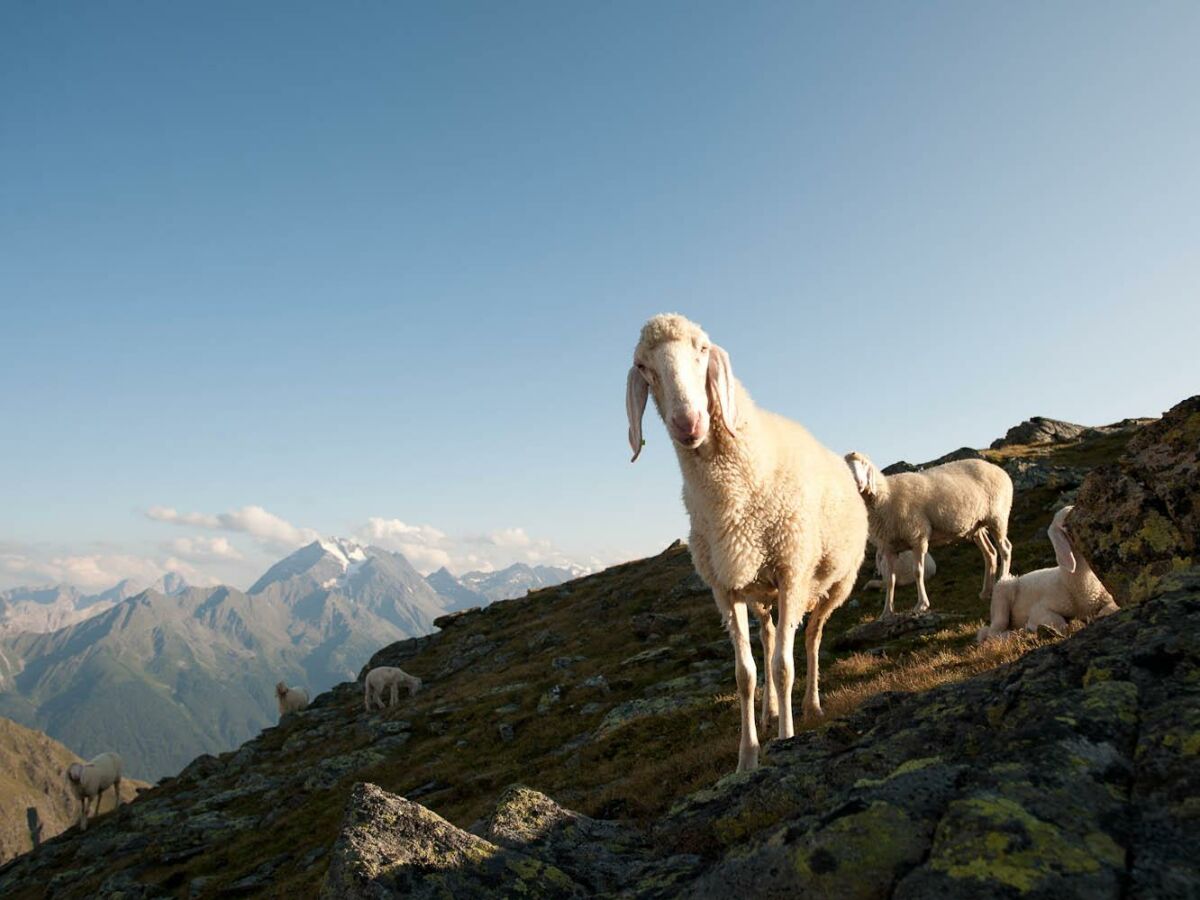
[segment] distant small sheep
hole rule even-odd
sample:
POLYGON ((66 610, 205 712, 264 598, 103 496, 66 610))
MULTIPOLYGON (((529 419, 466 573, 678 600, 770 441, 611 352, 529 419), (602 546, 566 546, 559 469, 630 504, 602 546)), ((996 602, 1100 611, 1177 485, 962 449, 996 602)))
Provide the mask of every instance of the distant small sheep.
POLYGON ((276 684, 275 690, 280 718, 286 714, 304 709, 309 704, 309 695, 306 689, 299 687, 290 687, 282 681, 276 684))
POLYGON ((1058 566, 1039 570, 1016 577, 1010 576, 999 579, 993 591, 990 613, 990 625, 980 629, 976 638, 981 642, 1000 635, 1011 629, 1023 628, 1034 633, 1042 626, 1057 634, 1064 634, 1069 619, 1087 622, 1119 611, 1114 600, 1095 575, 1086 560, 1074 553, 1067 522, 1074 506, 1066 506, 1055 515, 1048 529, 1048 536, 1055 551, 1058 566))
POLYGON ((388 706, 395 706, 398 701, 400 685, 408 687, 410 697, 420 689, 422 683, 420 679, 405 672, 398 667, 380 666, 367 673, 365 680, 364 707, 369 713, 375 705, 381 708, 388 706), (385 704, 383 695, 386 689, 390 689, 390 702, 385 704))
MULTIPOLYGON (((912 584, 916 581, 916 569, 912 552, 906 550, 899 554, 895 572, 897 586, 906 586, 912 584)), ((926 553, 924 563, 924 573, 926 580, 936 575, 937 569, 936 562, 931 554, 926 553)), ((884 551, 878 549, 875 556, 875 574, 882 576, 886 570, 886 560, 884 551)), ((884 589, 886 585, 881 577, 872 579, 866 583, 865 587, 869 589, 884 589)))
POLYGON ((94 798, 95 804, 93 815, 98 815, 103 791, 112 786, 114 797, 114 810, 120 805, 120 788, 122 765, 120 756, 110 751, 99 755, 87 763, 73 763, 66 771, 67 784, 80 802, 79 826, 81 831, 86 831, 88 816, 88 801, 94 798))

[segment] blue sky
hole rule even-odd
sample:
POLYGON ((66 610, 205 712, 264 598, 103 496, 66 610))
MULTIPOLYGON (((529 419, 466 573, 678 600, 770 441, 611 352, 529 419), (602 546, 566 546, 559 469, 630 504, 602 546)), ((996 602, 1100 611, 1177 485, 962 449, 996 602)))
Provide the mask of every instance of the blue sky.
POLYGON ((147 578, 167 566, 245 586, 271 560, 313 533, 367 536, 410 553, 419 565, 499 565, 516 558, 598 564, 653 552, 686 531, 677 466, 659 422, 648 423, 648 450, 633 467, 626 451, 622 384, 640 323, 658 311, 681 311, 705 326, 760 404, 798 419, 835 450, 863 449, 881 462, 927 459, 964 444, 983 445, 1031 414, 1095 423, 1162 411, 1200 385, 1196 337, 1200 327, 1200 5, 1061 2, 1053 4, 220 4, 4 4, 0 25, 0 585, 65 578, 96 585, 117 574, 147 578))

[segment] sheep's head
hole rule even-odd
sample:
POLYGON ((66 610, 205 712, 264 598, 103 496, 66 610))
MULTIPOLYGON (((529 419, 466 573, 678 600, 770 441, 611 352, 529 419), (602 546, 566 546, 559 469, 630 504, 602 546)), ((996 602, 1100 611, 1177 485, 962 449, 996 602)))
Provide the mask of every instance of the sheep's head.
POLYGON ((858 452, 850 452, 844 457, 852 473, 859 493, 866 498, 874 498, 879 492, 881 474, 868 457, 858 452))
POLYGON ((422 682, 420 678, 412 677, 409 683, 410 696, 414 695, 422 688, 422 682))
POLYGON ((736 436, 737 412, 734 397, 734 382, 728 354, 713 343, 699 326, 676 314, 665 314, 653 317, 644 325, 627 378, 627 411, 629 422, 629 441, 636 461, 643 443, 641 422, 648 395, 653 394, 656 407, 672 439, 684 449, 697 449, 709 438, 712 420, 717 417, 731 436, 736 436))
POLYGON ((80 783, 84 767, 81 763, 73 763, 66 771, 66 775, 69 782, 76 784, 80 783))
POLYGON ((1073 509, 1074 505, 1068 505, 1056 513, 1048 529, 1048 535, 1055 552, 1057 564, 1065 571, 1072 574, 1076 571, 1077 563, 1066 521, 1073 509))
POLYGON ((277 696, 282 697, 287 696, 289 689, 286 683, 281 681, 277 684, 275 689, 277 696))

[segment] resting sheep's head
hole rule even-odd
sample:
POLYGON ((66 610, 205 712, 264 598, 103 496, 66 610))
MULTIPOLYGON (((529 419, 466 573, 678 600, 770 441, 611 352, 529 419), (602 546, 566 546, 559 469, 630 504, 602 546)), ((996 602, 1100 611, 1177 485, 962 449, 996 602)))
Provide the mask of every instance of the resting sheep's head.
POLYGON ((678 314, 663 314, 650 319, 643 327, 628 376, 626 397, 630 444, 636 461, 642 446, 642 418, 649 394, 653 394, 656 407, 672 439, 684 449, 697 449, 709 438, 712 419, 718 419, 731 436, 736 436, 737 416, 734 393, 734 381, 728 353, 712 343, 700 327, 678 314))
POLYGON ((1056 560, 1060 568, 1067 572, 1072 574, 1076 571, 1077 565, 1069 532, 1066 526, 1066 521, 1073 509, 1074 505, 1068 505, 1056 513, 1048 529, 1049 538, 1055 551, 1056 560))
POLYGON ((73 763, 66 771, 66 775, 69 782, 76 784, 80 783, 84 769, 83 763, 73 763))
POLYGON ((868 457, 858 452, 850 452, 844 457, 853 475, 859 493, 866 498, 874 498, 878 492, 880 473, 868 457))

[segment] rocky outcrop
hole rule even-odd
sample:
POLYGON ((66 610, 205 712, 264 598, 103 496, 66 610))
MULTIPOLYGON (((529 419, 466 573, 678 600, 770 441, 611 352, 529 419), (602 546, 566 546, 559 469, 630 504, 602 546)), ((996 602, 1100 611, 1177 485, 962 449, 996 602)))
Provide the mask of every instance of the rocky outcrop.
POLYGON ((889 475, 901 473, 920 471, 954 461, 969 459, 980 459, 984 458, 979 451, 969 447, 963 447, 925 463, 914 465, 902 460, 885 467, 882 471, 884 475, 889 475))
POLYGON ((1080 489, 1070 523, 1078 545, 1098 576, 1120 605, 1140 602, 1152 593, 1164 577, 1200 562, 1197 545, 1200 540, 1200 395, 1176 405, 1159 420, 1145 427, 1132 437, 1117 463, 1100 467, 1090 473, 1080 489))
POLYGON ((585 897, 585 889, 560 870, 526 855, 502 847, 457 828, 418 803, 388 793, 371 784, 358 783, 351 792, 344 824, 333 848, 331 861, 320 896, 329 900, 377 900, 382 897, 440 898, 473 896, 585 897))
POLYGON ((1066 443, 1076 440, 1087 430, 1087 426, 1039 416, 1035 416, 1009 429, 1003 437, 992 442, 991 449, 997 449, 1011 445, 1022 445, 1048 443, 1066 443))
POLYGON ((420 806, 367 785, 356 785, 322 896, 354 897, 429 896, 441 891, 539 896, 676 896, 683 887, 694 897, 917 897, 940 896, 1169 897, 1190 895, 1200 887, 1200 858, 1195 855, 1194 797, 1200 788, 1200 569, 1179 577, 1175 588, 1140 606, 1100 621, 1073 638, 968 681, 917 695, 886 694, 829 728, 768 746, 768 763, 751 774, 731 776, 689 797, 653 828, 649 843, 629 827, 583 817, 526 788, 512 789, 474 835, 454 827, 420 806))

